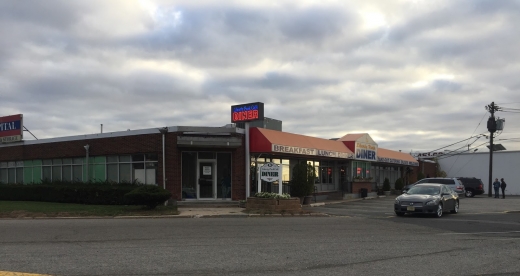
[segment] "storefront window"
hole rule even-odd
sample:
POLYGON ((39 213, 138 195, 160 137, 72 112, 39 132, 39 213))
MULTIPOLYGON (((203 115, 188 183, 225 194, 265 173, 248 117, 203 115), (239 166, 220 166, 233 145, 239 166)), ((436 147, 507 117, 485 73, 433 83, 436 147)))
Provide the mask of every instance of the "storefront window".
POLYGON ((231 198, 232 191, 231 188, 233 185, 232 181, 231 160, 231 153, 217 153, 217 198, 231 198))
POLYGON ((182 155, 182 199, 196 199, 197 197, 197 156, 197 152, 183 152, 182 155))
POLYGON ((327 161, 322 161, 319 167, 319 178, 321 179, 321 183, 328 184, 332 184, 333 182, 333 162, 327 161))
POLYGON ((354 161, 353 164, 353 176, 355 177, 366 178, 370 178, 371 176, 370 165, 371 167, 370 162, 354 161))
POLYGON ((106 158, 106 167, 104 163, 105 158, 97 160, 96 161, 98 165, 103 164, 103 166, 96 169, 97 174, 101 175, 106 173, 106 178, 108 181, 119 182, 132 182, 144 184, 157 184, 157 177, 158 159, 157 154, 138 154, 130 155, 108 156, 106 158))
POLYGON ((129 183, 132 182, 132 168, 131 163, 123 163, 119 164, 119 181, 117 181, 121 183, 125 182, 129 183))

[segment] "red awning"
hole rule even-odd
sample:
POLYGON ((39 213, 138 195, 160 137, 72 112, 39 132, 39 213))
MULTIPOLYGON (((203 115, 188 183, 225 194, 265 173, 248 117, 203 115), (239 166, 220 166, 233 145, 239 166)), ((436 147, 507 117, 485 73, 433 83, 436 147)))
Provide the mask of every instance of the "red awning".
POLYGON ((302 135, 255 127, 250 129, 250 153, 272 153, 289 154, 313 156, 337 158, 353 158, 353 152, 346 147, 342 142, 320 138, 313 137, 302 135))
MULTIPOLYGON (((267 129, 254 127, 250 129, 250 153, 266 153, 290 155, 299 155, 325 157, 349 159, 355 159, 354 154, 347 146, 345 141, 325 139, 267 129)), ((418 166, 418 162, 409 154, 381 148, 377 148, 377 162, 409 166, 418 166)), ((366 134, 359 134, 360 136, 351 135, 349 138, 356 139, 366 134)))
POLYGON ((388 163, 404 165, 411 166, 418 166, 419 164, 417 160, 409 154, 390 150, 381 148, 378 148, 377 156, 378 162, 384 163, 388 163))

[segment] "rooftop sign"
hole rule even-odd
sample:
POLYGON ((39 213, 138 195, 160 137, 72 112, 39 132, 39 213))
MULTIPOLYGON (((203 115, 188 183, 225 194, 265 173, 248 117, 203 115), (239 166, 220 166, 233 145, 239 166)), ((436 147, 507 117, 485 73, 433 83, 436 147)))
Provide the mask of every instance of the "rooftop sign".
POLYGON ((0 117, 0 142, 3 143, 17 142, 23 140, 23 115, 18 113, 17 115, 13 115, 2 117, 0 117))
POLYGON ((253 103, 243 104, 231 106, 231 123, 242 122, 247 122, 257 120, 264 120, 264 104, 261 102, 257 102, 253 103))

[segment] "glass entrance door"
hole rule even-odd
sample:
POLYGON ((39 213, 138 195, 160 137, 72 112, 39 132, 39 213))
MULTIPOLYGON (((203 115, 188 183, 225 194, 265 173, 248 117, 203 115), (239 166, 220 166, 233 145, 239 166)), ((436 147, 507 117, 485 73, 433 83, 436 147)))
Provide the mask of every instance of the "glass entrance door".
POLYGON ((216 190, 216 181, 215 162, 206 162, 200 161, 198 168, 198 173, 199 199, 215 199, 216 197, 215 188, 216 190))

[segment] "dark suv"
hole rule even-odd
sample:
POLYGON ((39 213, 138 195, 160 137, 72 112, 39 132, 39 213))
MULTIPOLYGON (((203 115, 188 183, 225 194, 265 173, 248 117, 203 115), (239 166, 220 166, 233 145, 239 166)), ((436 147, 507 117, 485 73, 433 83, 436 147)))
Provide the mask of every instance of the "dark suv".
POLYGON ((465 196, 468 197, 473 197, 476 195, 480 195, 484 193, 484 186, 481 180, 481 179, 473 177, 457 177, 463 184, 465 188, 465 196))
POLYGON ((462 182, 456 178, 442 178, 438 177, 440 178, 424 178, 420 180, 413 184, 408 185, 403 188, 403 192, 407 192, 410 188, 417 184, 434 183, 440 184, 444 184, 448 186, 459 195, 459 197, 465 194, 464 186, 462 182))

